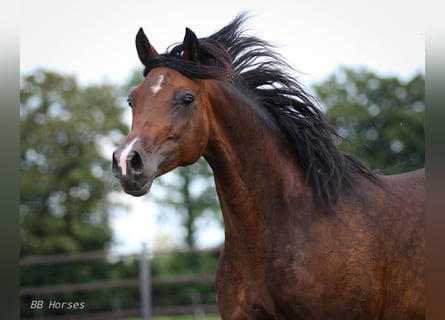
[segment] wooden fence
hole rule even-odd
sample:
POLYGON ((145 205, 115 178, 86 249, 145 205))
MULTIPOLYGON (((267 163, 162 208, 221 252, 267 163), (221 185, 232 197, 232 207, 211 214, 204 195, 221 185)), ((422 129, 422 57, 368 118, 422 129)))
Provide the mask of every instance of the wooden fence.
POLYGON ((169 254, 205 253, 218 253, 222 248, 215 248, 204 250, 197 250, 193 249, 174 251, 157 251, 150 254, 144 244, 140 254, 122 255, 114 255, 108 252, 93 252, 45 256, 30 256, 21 258, 20 263, 21 268, 45 265, 66 264, 70 263, 85 262, 104 259, 117 259, 132 258, 139 259, 139 277, 114 280, 95 281, 31 287, 20 287, 20 297, 62 294, 121 288, 140 287, 140 308, 122 309, 119 301, 111 301, 113 306, 110 311, 84 314, 43 316, 42 308, 38 308, 38 300, 34 309, 34 317, 29 319, 61 320, 88 319, 94 320, 107 319, 141 318, 145 320, 150 320, 152 316, 171 315, 195 314, 198 320, 204 313, 217 313, 217 306, 213 304, 209 305, 201 304, 199 295, 193 298, 193 305, 188 305, 161 307, 152 308, 151 289, 153 285, 186 284, 214 283, 214 274, 187 275, 166 277, 162 276, 152 277, 150 267, 151 257, 169 254))

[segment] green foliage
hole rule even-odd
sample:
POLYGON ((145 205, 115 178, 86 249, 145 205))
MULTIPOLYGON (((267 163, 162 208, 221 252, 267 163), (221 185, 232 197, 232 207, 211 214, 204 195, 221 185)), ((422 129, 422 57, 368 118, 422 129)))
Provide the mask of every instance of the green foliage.
POLYGON ((120 120, 122 111, 117 102, 118 91, 111 86, 92 86, 85 88, 79 87, 74 78, 61 76, 50 72, 38 71, 22 79, 20 100, 21 140, 20 160, 21 164, 21 190, 20 207, 22 227, 22 240, 21 255, 39 255, 101 250, 111 241, 111 233, 108 223, 108 209, 110 205, 106 198, 111 178, 110 172, 110 161, 102 155, 100 147, 114 137, 121 137, 125 127, 120 120))
POLYGON ((340 142, 340 146, 344 151, 354 153, 372 168, 376 169, 385 174, 393 174, 413 170, 424 166, 424 143, 425 83, 424 76, 420 74, 405 82, 401 82, 397 77, 380 77, 373 73, 365 70, 356 70, 345 68, 341 68, 326 80, 314 86, 318 96, 327 109, 327 116, 332 120, 340 135, 347 139, 340 142))
POLYGON ((219 253, 213 252, 192 252, 188 253, 180 253, 155 256, 152 260, 152 265, 151 269, 154 276, 165 276, 186 275, 209 274, 214 274, 216 271, 219 253))

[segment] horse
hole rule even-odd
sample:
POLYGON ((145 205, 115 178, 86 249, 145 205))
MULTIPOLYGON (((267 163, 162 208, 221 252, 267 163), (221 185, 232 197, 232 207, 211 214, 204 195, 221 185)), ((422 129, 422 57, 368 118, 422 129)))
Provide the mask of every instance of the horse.
POLYGON ((188 166, 203 156, 212 169, 225 227, 225 242, 219 258, 215 287, 218 308, 222 319, 421 319, 425 316, 424 259, 425 251, 424 228, 424 169, 392 176, 379 175, 354 156, 341 151, 338 146, 339 135, 321 110, 316 98, 293 75, 294 71, 272 45, 256 36, 247 35, 245 29, 246 14, 241 14, 220 30, 205 38, 199 38, 187 27, 183 41, 172 46, 164 53, 157 53, 141 28, 136 36, 137 54, 144 67, 144 79, 127 97, 132 113, 131 130, 126 140, 113 152, 112 171, 125 192, 133 196, 148 194, 154 179, 180 166, 188 166))

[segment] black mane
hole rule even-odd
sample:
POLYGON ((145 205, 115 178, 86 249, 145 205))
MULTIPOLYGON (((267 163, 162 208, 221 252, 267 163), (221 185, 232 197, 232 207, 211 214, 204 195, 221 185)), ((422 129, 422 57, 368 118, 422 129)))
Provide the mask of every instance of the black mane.
POLYGON ((364 176, 372 180, 376 180, 373 172, 356 158, 352 155, 343 153, 338 147, 336 140, 340 138, 331 124, 317 106, 316 101, 292 75, 294 71, 274 49, 270 44, 254 36, 248 36, 244 34, 243 24, 247 18, 245 14, 241 14, 225 27, 209 37, 199 39, 200 52, 198 63, 193 63, 182 58, 182 44, 178 44, 164 54, 155 56, 145 67, 144 76, 148 74, 151 69, 162 66, 172 68, 191 78, 210 79, 217 79, 233 81, 234 85, 249 89, 268 112, 277 125, 287 137, 290 144, 294 151, 299 163, 306 172, 307 181, 314 191, 315 197, 328 207, 332 209, 343 190, 354 186, 357 176, 364 176))

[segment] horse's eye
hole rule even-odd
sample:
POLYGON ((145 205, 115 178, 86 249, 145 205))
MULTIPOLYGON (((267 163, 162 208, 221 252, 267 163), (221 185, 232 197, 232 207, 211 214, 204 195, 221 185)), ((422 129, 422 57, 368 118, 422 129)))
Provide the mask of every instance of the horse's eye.
POLYGON ((130 98, 129 99, 128 97, 127 102, 130 108, 133 108, 132 102, 130 98))
POLYGON ((195 100, 195 96, 192 94, 188 93, 183 96, 182 101, 183 105, 188 106, 190 106, 195 100))

